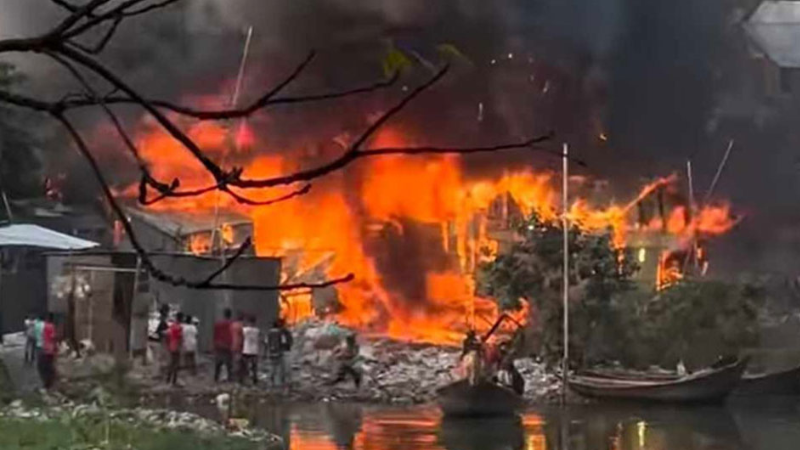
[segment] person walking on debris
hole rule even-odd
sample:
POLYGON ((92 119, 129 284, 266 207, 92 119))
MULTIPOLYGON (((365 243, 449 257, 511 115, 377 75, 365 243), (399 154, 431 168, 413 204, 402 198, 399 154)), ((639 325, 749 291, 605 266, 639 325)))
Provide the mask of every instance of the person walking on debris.
POLYGON ((293 338, 291 333, 286 327, 283 319, 277 318, 272 327, 267 334, 267 352, 270 364, 270 382, 272 387, 280 386, 284 387, 288 386, 286 362, 285 354, 290 351, 293 344, 293 338), (280 378, 280 385, 275 381, 280 378))
POLYGON ((192 316, 187 314, 184 319, 182 327, 184 363, 185 367, 189 370, 192 375, 196 375, 196 370, 197 364, 196 360, 197 346, 197 337, 198 331, 197 327, 194 323, 192 316))
POLYGON ((38 369, 41 380, 45 389, 49 389, 54 385, 56 377, 55 363, 55 359, 57 351, 57 339, 53 316, 50 312, 45 320, 41 320, 41 346, 38 351, 38 369))
POLYGON ((356 364, 360 351, 355 334, 353 333, 347 335, 343 345, 336 349, 335 354, 339 364, 336 377, 331 384, 334 385, 340 383, 345 380, 348 376, 352 377, 356 388, 360 387, 362 377, 360 371, 356 368, 356 364))
POLYGON ((26 365, 33 365, 36 361, 36 349, 37 345, 36 334, 36 320, 33 316, 29 316, 24 320, 26 342, 25 347, 24 360, 26 365))
POLYGON ((219 382, 221 370, 223 366, 225 367, 228 381, 232 381, 232 341, 231 336, 232 332, 231 321, 232 313, 230 309, 226 309, 223 314, 223 319, 214 324, 214 331, 213 338, 215 354, 215 367, 214 378, 215 382, 219 382))
POLYGON ((246 324, 243 329, 243 341, 242 356, 240 366, 240 381, 243 385, 247 377, 251 377, 253 386, 256 386, 258 382, 258 361, 260 346, 260 331, 256 325, 256 320, 254 316, 249 316, 246 324))
POLYGON ((167 383, 172 384, 174 387, 178 382, 178 375, 180 367, 181 355, 181 351, 183 347, 183 332, 182 323, 184 319, 183 314, 179 312, 176 316, 176 320, 170 323, 167 333, 167 349, 170 355, 167 376, 167 383))

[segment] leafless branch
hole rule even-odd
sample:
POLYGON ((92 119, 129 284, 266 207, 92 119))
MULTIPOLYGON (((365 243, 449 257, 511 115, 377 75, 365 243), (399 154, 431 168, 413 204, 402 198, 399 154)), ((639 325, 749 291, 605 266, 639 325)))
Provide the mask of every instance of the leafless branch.
POLYGON ((233 265, 233 263, 243 255, 252 245, 252 241, 249 236, 239 247, 235 253, 231 257, 227 259, 221 267, 212 273, 199 283, 202 285, 208 285, 212 283, 214 279, 215 279, 233 265))
POLYGON ((102 38, 92 47, 87 47, 75 41, 71 41, 71 44, 83 51, 92 54, 98 54, 102 52, 113 37, 123 20, 123 16, 117 16, 108 28, 102 38))
POLYGON ((127 0, 114 7, 97 15, 93 15, 83 23, 72 28, 68 28, 64 30, 64 36, 67 40, 72 39, 85 33, 90 30, 94 29, 105 22, 128 18, 139 15, 145 14, 154 10, 164 8, 182 0, 164 0, 143 6, 140 5, 148 0, 127 0))
MULTIPOLYGON (((200 120, 222 120, 248 117, 257 111, 271 106, 297 104, 340 99, 378 91, 395 85, 399 77, 399 72, 395 72, 391 77, 365 85, 340 91, 305 95, 278 97, 275 89, 271 89, 253 102, 242 108, 232 109, 204 110, 157 99, 147 99, 147 102, 157 107, 200 120)), ((64 110, 96 106, 96 103, 88 99, 73 99, 62 102, 58 107, 64 110)), ((105 101, 108 105, 119 104, 139 104, 132 99, 124 96, 106 96, 105 101)), ((296 77, 296 69, 286 80, 292 82, 296 77)), ((303 67, 298 67, 301 71, 303 67)))
POLYGON ((218 185, 186 191, 178 191, 177 189, 180 185, 180 180, 176 178, 168 185, 155 179, 148 167, 146 162, 141 158, 138 148, 125 130, 120 120, 97 93, 85 77, 68 61, 57 54, 47 52, 48 56, 61 65, 81 84, 89 98, 97 102, 112 123, 121 139, 132 155, 136 162, 142 175, 140 184, 139 199, 143 205, 151 205, 167 198, 176 197, 195 197, 219 189, 233 198, 239 203, 251 206, 268 206, 309 192, 311 186, 307 185, 301 189, 276 199, 260 201, 250 199, 229 189, 226 185, 218 185), (147 199, 147 184, 158 191, 160 195, 153 199, 147 199))
MULTIPOLYGON (((66 130, 84 159, 88 162, 105 198, 119 220, 128 236, 131 244, 141 261, 142 267, 156 279, 174 286, 195 289, 207 289, 249 291, 271 291, 292 290, 300 288, 322 288, 348 282, 355 278, 352 274, 342 278, 318 284, 264 285, 218 284, 212 282, 222 271, 216 271, 204 279, 194 281, 168 274, 157 267, 139 241, 135 232, 126 214, 115 198, 103 173, 84 139, 71 122, 63 113, 55 112, 51 114, 66 130)), ((244 251, 240 248, 235 258, 231 258, 224 270, 227 270, 244 251)))

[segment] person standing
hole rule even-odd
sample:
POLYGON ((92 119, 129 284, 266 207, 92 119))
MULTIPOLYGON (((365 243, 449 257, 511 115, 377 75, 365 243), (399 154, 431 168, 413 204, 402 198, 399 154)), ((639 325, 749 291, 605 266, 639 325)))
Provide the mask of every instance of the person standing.
POLYGON ((26 341, 25 347, 24 360, 26 365, 33 365, 36 361, 36 349, 37 345, 36 336, 36 319, 32 316, 28 316, 24 321, 26 341))
POLYGON ((293 340, 291 332, 285 326, 285 322, 278 317, 273 324, 267 335, 267 351, 270 364, 270 382, 272 387, 279 386, 275 379, 280 378, 280 386, 284 387, 288 386, 286 363, 285 354, 292 349, 293 340))
POLYGON ((258 359, 260 348, 260 331, 256 325, 256 321, 254 316, 249 316, 247 325, 243 329, 243 342, 242 357, 240 367, 240 381, 243 385, 248 376, 250 376, 255 387, 258 381, 258 359))
POLYGON ((214 334, 213 338, 215 355, 215 367, 214 378, 215 382, 219 382, 221 370, 223 366, 226 368, 227 380, 232 382, 232 324, 231 320, 232 314, 230 309, 226 309, 223 314, 223 319, 216 322, 214 326, 214 334))
POLYGON ((163 375, 167 371, 168 363, 166 355, 168 353, 166 350, 166 337, 169 326, 169 322, 168 320, 170 308, 168 304, 163 304, 159 309, 159 320, 154 335, 154 357, 159 370, 159 376, 163 375))
MULTIPOLYGON (((41 315, 36 318, 34 325, 34 330, 35 350, 37 354, 40 352, 43 347, 44 343, 44 338, 43 331, 45 323, 45 315, 41 315)), ((38 362, 38 356, 37 359, 38 362)))
POLYGON ((166 339, 167 349, 169 353, 169 364, 167 374, 167 383, 172 384, 173 386, 177 385, 180 366, 181 352, 183 345, 183 330, 182 326, 183 318, 183 314, 179 312, 176 316, 176 320, 172 321, 169 326, 166 335, 166 339))
POLYGON ((41 346, 38 351, 38 369, 41 380, 45 389, 49 389, 54 385, 56 376, 55 364, 55 360, 57 349, 57 340, 53 314, 49 313, 45 320, 41 320, 41 346))
POLYGON ((196 369, 197 337, 198 331, 197 327, 194 323, 192 316, 187 314, 184 319, 182 330, 184 362, 185 365, 192 375, 196 375, 196 369))
POLYGON ((334 385, 344 381, 348 376, 352 377, 356 388, 359 388, 361 383, 361 372, 356 368, 356 364, 360 349, 357 343, 355 334, 352 333, 347 335, 343 345, 336 349, 335 353, 339 363, 336 378, 330 383, 334 385))
MULTIPOLYGON (((237 315, 237 319, 231 323, 231 340, 232 362, 233 366, 241 369, 243 364, 242 357, 243 344, 244 338, 243 334, 244 324, 244 314, 240 312, 237 315)), ((239 382, 242 382, 241 378, 244 374, 238 369, 237 377, 239 382)))

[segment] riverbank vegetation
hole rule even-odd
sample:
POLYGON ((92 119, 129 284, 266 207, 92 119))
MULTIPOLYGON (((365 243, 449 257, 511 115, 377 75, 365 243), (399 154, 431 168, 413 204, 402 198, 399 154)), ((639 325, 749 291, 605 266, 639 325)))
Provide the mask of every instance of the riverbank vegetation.
MULTIPOLYGON (((588 233, 574 226, 569 231, 570 257, 569 285, 570 293, 570 352, 575 368, 612 363, 634 368, 654 366, 673 368, 682 360, 689 367, 704 367, 723 355, 735 355, 757 343, 759 314, 765 302, 765 293, 757 283, 684 279, 658 292, 635 280, 639 265, 629 248, 614 248, 610 234, 588 233)), ((526 349, 553 365, 560 361, 562 350, 563 303, 562 299, 563 229, 559 223, 541 220, 535 215, 518 224, 517 233, 520 238, 512 247, 481 267, 478 278, 479 292, 497 299, 500 308, 518 310, 523 300, 532 307, 526 349)))

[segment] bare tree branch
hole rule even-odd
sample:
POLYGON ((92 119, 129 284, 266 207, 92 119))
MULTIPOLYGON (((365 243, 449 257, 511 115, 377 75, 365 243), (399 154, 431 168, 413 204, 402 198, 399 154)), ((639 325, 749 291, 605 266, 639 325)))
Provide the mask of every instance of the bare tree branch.
POLYGON ((126 1, 111 9, 98 15, 91 17, 79 26, 65 31, 64 36, 67 40, 81 35, 105 22, 119 19, 128 18, 150 12, 154 10, 164 8, 182 0, 164 0, 145 6, 143 6, 138 9, 133 9, 148 0, 126 0, 126 1))
POLYGON ((83 86, 88 96, 100 106, 104 111, 134 158, 142 174, 139 191, 139 201, 145 205, 151 205, 167 198, 174 197, 194 197, 218 189, 224 192, 240 203, 252 206, 268 206, 298 196, 308 193, 312 186, 308 185, 298 190, 286 195, 272 200, 260 201, 250 199, 229 189, 226 185, 222 184, 188 191, 176 191, 180 184, 180 180, 176 178, 168 185, 155 179, 148 167, 146 162, 141 158, 138 148, 125 130, 120 120, 98 95, 86 78, 68 61, 56 54, 48 52, 48 56, 61 65, 83 86), (161 195, 153 199, 147 199, 147 184, 158 191, 161 195))
POLYGON ((87 47, 75 41, 70 41, 70 43, 86 53, 95 54, 101 53, 105 48, 112 38, 123 20, 123 16, 117 16, 101 39, 92 47, 87 47))
MULTIPOLYGON (((214 289, 248 291, 269 291, 292 290, 300 288, 322 288, 348 282, 354 279, 353 273, 345 277, 317 284, 263 285, 216 284, 211 281, 222 272, 216 271, 204 279, 195 281, 173 276, 162 271, 155 265, 147 251, 143 248, 125 212, 116 200, 100 167, 83 138, 71 122, 61 113, 55 112, 50 114, 64 126, 80 153, 88 162, 104 196, 125 230, 132 246, 139 257, 143 268, 156 279, 174 286, 195 289, 214 289)), ((226 270, 233 264, 234 258, 226 264, 226 270)), ((240 249, 237 258, 244 252, 240 249)))
MULTIPOLYGON (((399 72, 395 72, 391 77, 362 86, 344 90, 315 94, 280 97, 276 97, 275 89, 271 89, 256 100, 243 108, 231 109, 209 110, 198 109, 158 99, 146 99, 147 102, 157 107, 169 110, 190 117, 201 120, 221 120, 247 117, 259 110, 271 106, 296 104, 339 99, 377 91, 395 85, 399 77, 399 72)), ((64 110, 96 106, 96 103, 88 99, 73 99, 61 103, 58 107, 64 110)), ((107 104, 130 104, 139 105, 136 101, 128 97, 120 96, 109 96, 104 99, 107 104)), ((296 77, 293 72, 287 80, 292 81, 296 77)))

